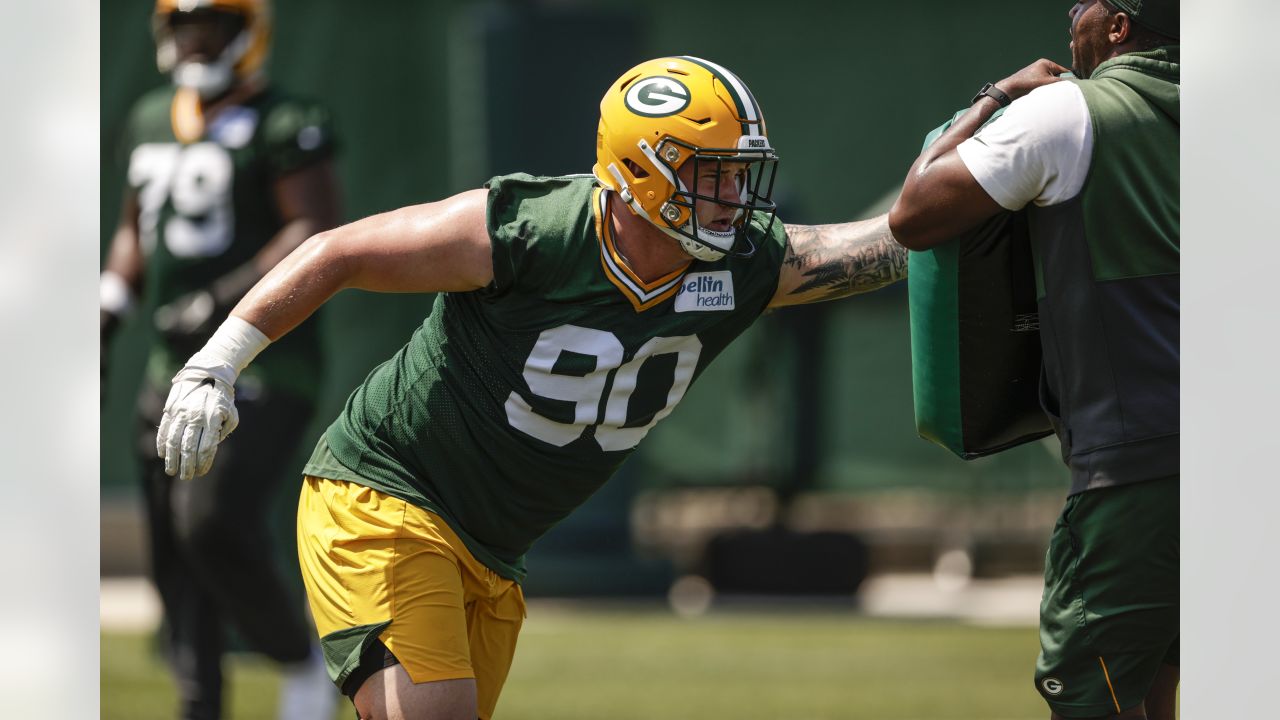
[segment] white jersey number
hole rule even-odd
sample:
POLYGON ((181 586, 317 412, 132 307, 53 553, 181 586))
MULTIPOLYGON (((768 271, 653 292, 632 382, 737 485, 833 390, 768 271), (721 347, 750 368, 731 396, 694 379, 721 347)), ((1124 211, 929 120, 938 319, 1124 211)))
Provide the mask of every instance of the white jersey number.
POLYGON ((226 251, 232 240, 234 217, 231 201, 231 188, 234 169, 231 157, 223 147, 212 141, 186 146, 169 143, 150 143, 139 145, 132 154, 128 173, 130 185, 138 188, 140 240, 145 253, 154 250, 161 212, 167 200, 171 201, 174 213, 163 225, 165 245, 174 256, 182 258, 214 257, 226 251))
POLYGON ((517 392, 512 391, 504 407, 511 427, 560 448, 581 437, 588 427, 595 426, 594 439, 604 451, 618 451, 634 448, 657 422, 667 416, 683 397, 692 379, 702 347, 696 336, 656 337, 649 340, 624 364, 624 348, 615 335, 609 332, 564 324, 542 332, 524 366, 523 376, 533 394, 546 399, 572 403, 573 422, 561 422, 541 415, 517 392), (666 393, 665 404, 646 425, 635 427, 623 427, 642 366, 650 359, 662 355, 676 355, 672 385, 666 393), (595 368, 583 375, 556 373, 553 369, 565 351, 594 358, 595 368), (610 372, 614 378, 601 415, 601 405, 610 372))

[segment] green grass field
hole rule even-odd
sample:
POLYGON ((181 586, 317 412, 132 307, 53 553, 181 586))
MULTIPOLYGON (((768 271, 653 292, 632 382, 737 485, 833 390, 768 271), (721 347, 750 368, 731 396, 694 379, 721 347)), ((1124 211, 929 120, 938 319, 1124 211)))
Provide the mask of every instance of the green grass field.
MULTIPOLYGON (((835 611, 721 612, 686 620, 659 609, 618 609, 602 605, 532 606, 496 716, 501 720, 654 719, 660 718, 806 720, 831 719, 884 720, 1039 720, 1049 715, 1029 677, 1038 647, 1036 629, 975 627, 951 622, 903 622, 871 620, 835 611)), ((146 635, 106 632, 102 635, 101 718, 124 720, 171 720, 175 693, 146 635)), ((270 664, 242 655, 231 663, 230 717, 236 720, 271 719, 274 713, 276 678, 270 664)), ((355 717, 345 700, 339 718, 355 717)))

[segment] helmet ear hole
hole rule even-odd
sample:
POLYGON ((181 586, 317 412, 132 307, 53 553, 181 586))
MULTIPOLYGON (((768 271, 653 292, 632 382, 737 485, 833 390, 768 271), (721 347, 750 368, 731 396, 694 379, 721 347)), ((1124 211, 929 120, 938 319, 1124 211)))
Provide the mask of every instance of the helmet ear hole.
POLYGON ((636 179, 643 179, 649 177, 650 173, 638 163, 630 159, 624 159, 624 164, 636 179))

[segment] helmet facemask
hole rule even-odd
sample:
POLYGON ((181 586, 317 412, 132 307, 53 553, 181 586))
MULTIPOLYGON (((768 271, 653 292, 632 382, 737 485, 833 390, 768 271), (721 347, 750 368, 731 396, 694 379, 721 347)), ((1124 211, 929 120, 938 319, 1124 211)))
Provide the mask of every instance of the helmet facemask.
POLYGON ((171 0, 160 0, 151 21, 156 43, 156 64, 162 73, 168 73, 175 85, 194 92, 207 101, 224 94, 240 80, 255 76, 264 60, 270 34, 270 24, 265 4, 249 0, 193 0, 189 3, 175 3, 171 0), (200 47, 193 56, 183 57, 183 45, 200 47), (201 33, 184 39, 182 33, 201 33))
POLYGON ((234 67, 248 48, 250 39, 247 33, 241 32, 212 63, 191 61, 178 63, 173 70, 172 77, 175 85, 194 89, 203 100, 210 100, 219 96, 230 88, 235 78, 234 67))
POLYGON ((675 189, 671 197, 658 209, 662 224, 655 223, 666 233, 675 237, 685 251, 699 260, 714 261, 726 256, 751 257, 756 249, 747 232, 754 215, 759 213, 767 216, 764 232, 768 233, 775 218, 776 206, 771 199, 778 161, 776 154, 763 137, 743 136, 740 141, 741 148, 698 148, 671 137, 659 144, 660 150, 653 152, 642 146, 641 151, 667 175, 675 189), (728 230, 712 229, 698 213, 699 202, 735 209, 728 230), (742 174, 736 183, 737 191, 734 196, 724 197, 721 176, 738 168, 742 174), (687 187, 671 163, 681 160, 692 169, 693 187, 687 187), (713 194, 698 193, 699 178, 709 172, 716 178, 713 194))
POLYGON ((183 12, 179 11, 157 14, 153 28, 157 45, 157 64, 161 71, 169 73, 175 85, 195 91, 202 100, 210 100, 221 95, 231 88, 240 73, 240 65, 255 42, 247 17, 235 11, 202 7, 192 11, 183 12), (212 60, 181 59, 177 35, 181 32, 220 32, 230 37, 212 60), (187 24, 186 28, 174 27, 180 23, 187 24))

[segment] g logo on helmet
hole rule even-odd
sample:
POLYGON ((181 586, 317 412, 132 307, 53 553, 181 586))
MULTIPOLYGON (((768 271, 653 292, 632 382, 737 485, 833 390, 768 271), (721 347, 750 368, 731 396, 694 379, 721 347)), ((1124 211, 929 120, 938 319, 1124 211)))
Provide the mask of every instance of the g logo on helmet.
POLYGON ((1056 678, 1052 677, 1046 677, 1041 681, 1041 685, 1045 692, 1052 696, 1056 696, 1062 693, 1064 686, 1062 682, 1056 678))
POLYGON ((691 97, 690 91, 684 84, 674 78, 661 76, 653 76, 636 81, 628 90, 625 96, 625 105, 635 114, 647 117, 664 117, 676 114, 689 105, 691 97))

